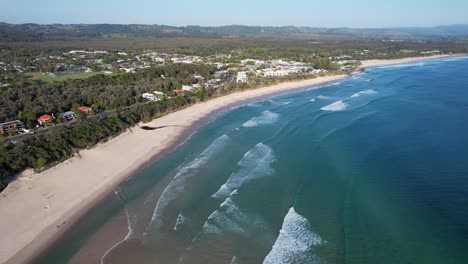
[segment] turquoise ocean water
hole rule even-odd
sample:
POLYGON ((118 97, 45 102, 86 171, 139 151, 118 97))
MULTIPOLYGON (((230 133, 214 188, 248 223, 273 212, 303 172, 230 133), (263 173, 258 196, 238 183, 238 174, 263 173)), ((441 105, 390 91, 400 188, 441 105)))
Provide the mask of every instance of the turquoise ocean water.
POLYGON ((119 211, 125 209, 129 222, 129 233, 126 240, 107 253, 103 263, 127 263, 129 258, 135 263, 434 263, 468 263, 468 57, 455 57, 397 65, 370 68, 366 72, 326 86, 321 89, 306 89, 243 105, 220 114, 211 122, 201 128, 180 148, 121 185, 114 195, 92 213, 37 263, 66 263, 98 228, 119 211))

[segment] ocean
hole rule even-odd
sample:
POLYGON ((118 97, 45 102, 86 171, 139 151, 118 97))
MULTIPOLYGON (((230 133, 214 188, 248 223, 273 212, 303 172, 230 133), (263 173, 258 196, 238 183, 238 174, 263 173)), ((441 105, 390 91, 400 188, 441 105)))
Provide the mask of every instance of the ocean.
POLYGON ((218 113, 213 120, 200 128, 179 148, 118 187, 115 194, 92 212, 36 263, 65 263, 78 254, 89 238, 118 213, 125 212, 128 222, 128 236, 99 257, 105 263, 392 263, 468 263, 468 57, 452 57, 397 65, 373 67, 362 73, 317 89, 305 89, 262 99, 218 113))

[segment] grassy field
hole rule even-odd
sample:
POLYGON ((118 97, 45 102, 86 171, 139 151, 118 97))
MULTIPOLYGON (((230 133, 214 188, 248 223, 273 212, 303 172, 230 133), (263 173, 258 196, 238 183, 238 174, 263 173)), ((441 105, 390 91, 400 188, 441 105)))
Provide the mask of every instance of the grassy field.
POLYGON ((32 73, 25 73, 26 76, 30 76, 33 80, 41 80, 45 82, 60 81, 62 81, 70 79, 84 79, 99 74, 103 74, 99 72, 91 72, 87 73, 83 72, 63 73, 56 74, 55 76, 39 72, 34 72, 32 73))

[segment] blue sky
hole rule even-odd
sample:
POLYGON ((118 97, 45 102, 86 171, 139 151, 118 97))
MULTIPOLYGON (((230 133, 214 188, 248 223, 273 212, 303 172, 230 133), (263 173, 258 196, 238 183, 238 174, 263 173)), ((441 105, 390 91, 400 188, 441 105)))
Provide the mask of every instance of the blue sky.
POLYGON ((180 26, 187 25, 217 26, 235 24, 268 26, 283 26, 287 25, 321 27, 371 27, 426 26, 454 24, 468 24, 468 0, 335 0, 281 0, 236 0, 230 1, 216 0, 132 0, 4 0, 0 0, 0 21, 11 23, 71 23, 160 24, 180 26))

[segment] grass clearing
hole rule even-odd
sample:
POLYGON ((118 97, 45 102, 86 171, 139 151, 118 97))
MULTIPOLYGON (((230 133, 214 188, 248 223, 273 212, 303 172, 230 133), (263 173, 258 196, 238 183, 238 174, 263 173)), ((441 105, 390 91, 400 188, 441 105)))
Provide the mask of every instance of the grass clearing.
POLYGON ((41 80, 45 82, 62 81, 64 81, 70 79, 83 79, 91 77, 100 74, 104 74, 101 72, 82 72, 62 73, 58 73, 54 75, 46 73, 38 72, 32 72, 30 73, 25 73, 26 76, 30 76, 33 80, 41 80))

